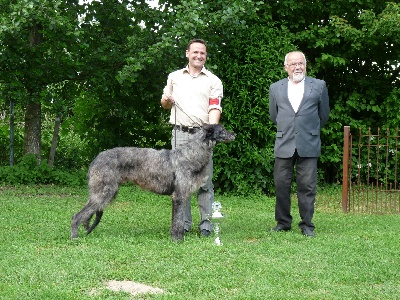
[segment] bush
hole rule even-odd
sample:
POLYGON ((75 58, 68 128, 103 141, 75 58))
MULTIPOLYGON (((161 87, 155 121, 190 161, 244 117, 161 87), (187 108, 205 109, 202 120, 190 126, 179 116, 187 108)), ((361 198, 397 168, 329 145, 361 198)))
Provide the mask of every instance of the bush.
POLYGON ((52 184, 68 186, 82 186, 86 184, 86 180, 85 177, 86 171, 82 170, 71 172, 60 170, 50 168, 46 161, 42 161, 39 165, 36 156, 32 154, 27 155, 23 156, 20 162, 14 166, 6 166, 0 167, 0 181, 6 185, 17 185, 24 184, 22 185, 37 184, 52 184))
POLYGON ((224 91, 223 112, 221 122, 226 128, 237 133, 237 137, 234 142, 224 145, 218 145, 214 152, 214 182, 216 193, 225 192, 244 195, 259 193, 273 194, 275 190, 273 181, 274 147, 276 128, 269 118, 269 87, 272 83, 285 77, 282 66, 284 55, 295 48, 290 42, 290 35, 281 31, 267 26, 257 25, 244 32, 238 32, 232 40, 227 42, 225 48, 218 55, 218 74, 226 87, 230 87, 224 91))

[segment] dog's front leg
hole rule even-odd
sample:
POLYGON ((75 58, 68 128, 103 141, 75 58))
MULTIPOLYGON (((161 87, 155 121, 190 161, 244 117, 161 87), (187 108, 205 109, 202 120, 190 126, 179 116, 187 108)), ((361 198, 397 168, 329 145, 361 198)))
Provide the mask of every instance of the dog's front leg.
POLYGON ((176 242, 184 239, 184 215, 186 200, 185 196, 179 193, 174 192, 172 195, 172 223, 170 231, 171 236, 172 240, 176 242))

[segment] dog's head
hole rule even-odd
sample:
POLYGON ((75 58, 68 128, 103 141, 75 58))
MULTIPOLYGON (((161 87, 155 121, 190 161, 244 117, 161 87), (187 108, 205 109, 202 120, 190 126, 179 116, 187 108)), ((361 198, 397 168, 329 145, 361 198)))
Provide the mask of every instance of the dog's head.
POLYGON ((236 136, 236 134, 225 129, 222 125, 218 124, 207 124, 202 127, 203 131, 205 134, 205 140, 207 140, 215 143, 220 142, 229 142, 234 140, 236 136))

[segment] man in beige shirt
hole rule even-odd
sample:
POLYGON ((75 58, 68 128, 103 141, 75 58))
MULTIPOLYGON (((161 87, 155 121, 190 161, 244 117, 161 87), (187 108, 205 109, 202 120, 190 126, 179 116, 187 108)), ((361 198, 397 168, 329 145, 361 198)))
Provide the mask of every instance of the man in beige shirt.
MULTIPOLYGON (((205 124, 218 124, 222 112, 221 103, 223 95, 223 86, 221 80, 204 67, 207 58, 206 45, 205 41, 200 39, 195 39, 190 41, 187 47, 186 54, 188 61, 188 65, 184 68, 176 71, 169 74, 166 87, 164 89, 161 101, 162 108, 171 110, 170 123, 174 125, 171 142, 173 148, 178 147, 194 138, 194 134, 205 124)), ((197 197, 201 217, 201 221, 198 227, 202 236, 209 236, 212 229, 212 224, 206 217, 212 213, 212 204, 214 200, 214 193, 212 180, 213 174, 213 164, 212 159, 208 165, 208 178, 206 183, 199 189, 197 197)), ((184 226, 185 232, 190 231, 192 224, 191 203, 189 198, 185 210, 185 222, 184 226)))

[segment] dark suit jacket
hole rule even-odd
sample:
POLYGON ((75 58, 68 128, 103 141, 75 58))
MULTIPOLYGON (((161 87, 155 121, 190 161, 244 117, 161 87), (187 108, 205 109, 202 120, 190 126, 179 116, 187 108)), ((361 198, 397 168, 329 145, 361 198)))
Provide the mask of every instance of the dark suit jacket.
POLYGON ((329 117, 329 101, 328 92, 325 81, 305 76, 304 94, 297 112, 295 113, 288 97, 288 78, 286 78, 274 83, 270 86, 269 97, 269 111, 271 120, 277 125, 277 129, 274 152, 276 157, 283 158, 287 158, 292 157, 296 148, 300 157, 319 157, 321 153, 320 129, 327 121, 329 117))

